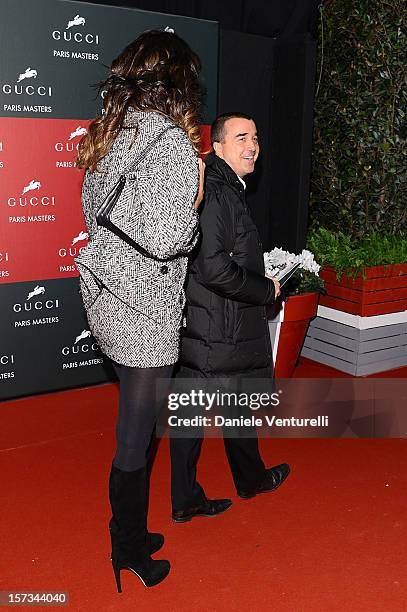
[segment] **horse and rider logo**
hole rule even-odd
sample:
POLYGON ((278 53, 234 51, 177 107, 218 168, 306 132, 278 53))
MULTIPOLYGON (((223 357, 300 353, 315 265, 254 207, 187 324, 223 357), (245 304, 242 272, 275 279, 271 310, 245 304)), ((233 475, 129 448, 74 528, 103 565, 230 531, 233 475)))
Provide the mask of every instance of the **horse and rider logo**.
POLYGON ((74 345, 78 343, 80 340, 85 339, 91 336, 91 332, 88 330, 83 330, 76 338, 74 344, 74 345))
POLYGON ((25 79, 33 78, 37 78, 38 74, 37 70, 30 68, 32 67, 27 67, 25 71, 18 76, 17 83, 18 83, 25 79))
POLYGON ((70 141, 76 137, 82 136, 86 134, 87 134, 87 129, 81 126, 78 126, 73 132, 72 131, 68 140, 70 141))
POLYGON ((26 299, 27 301, 31 299, 33 297, 44 294, 45 292, 45 287, 37 285, 28 295, 26 299))
POLYGON ((84 26, 86 22, 85 18, 78 15, 76 15, 73 20, 68 21, 68 23, 66 27, 67 30, 75 26, 84 26))
POLYGON ((89 238, 89 234, 87 232, 83 231, 81 231, 77 236, 73 238, 71 245, 72 246, 81 241, 86 240, 89 238))
POLYGON ((24 195, 28 192, 33 190, 37 190, 41 188, 41 184, 39 181, 31 180, 30 183, 23 188, 22 195, 24 195))

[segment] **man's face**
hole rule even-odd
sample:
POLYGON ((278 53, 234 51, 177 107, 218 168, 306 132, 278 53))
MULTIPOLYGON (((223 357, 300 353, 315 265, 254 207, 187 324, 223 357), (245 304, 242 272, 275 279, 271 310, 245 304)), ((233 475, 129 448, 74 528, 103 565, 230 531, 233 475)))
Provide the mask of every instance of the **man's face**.
POLYGON ((224 127, 225 133, 223 142, 214 142, 213 147, 216 155, 223 159, 234 171, 238 176, 242 178, 249 173, 253 172, 255 164, 259 154, 259 147, 257 135, 257 130, 254 121, 242 118, 230 118, 225 122, 224 127))

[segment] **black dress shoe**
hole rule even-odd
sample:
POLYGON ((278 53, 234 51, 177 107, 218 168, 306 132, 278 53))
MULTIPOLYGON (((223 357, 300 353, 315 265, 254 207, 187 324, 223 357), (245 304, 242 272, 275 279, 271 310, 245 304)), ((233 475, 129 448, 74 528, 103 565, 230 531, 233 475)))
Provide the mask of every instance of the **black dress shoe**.
POLYGON ((193 517, 198 516, 213 517, 226 511, 232 505, 232 501, 229 499, 223 499, 211 500, 207 499, 199 505, 185 510, 175 511, 172 512, 172 521, 179 523, 190 521, 193 517))
POLYGON ((252 489, 246 489, 248 490, 241 489, 237 491, 238 496, 244 499, 249 499, 260 493, 264 493, 273 491, 281 485, 290 473, 290 468, 288 464, 284 463, 273 467, 266 470, 266 474, 264 478, 257 486, 252 489))

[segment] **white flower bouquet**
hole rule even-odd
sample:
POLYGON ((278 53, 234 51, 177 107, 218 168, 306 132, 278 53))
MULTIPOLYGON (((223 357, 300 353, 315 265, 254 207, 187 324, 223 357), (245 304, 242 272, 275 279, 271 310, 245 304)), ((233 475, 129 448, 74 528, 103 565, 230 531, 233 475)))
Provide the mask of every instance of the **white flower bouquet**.
POLYGON ((308 250, 303 250, 299 256, 279 248, 275 248, 270 252, 264 253, 264 259, 265 269, 267 276, 275 276, 284 269, 297 263, 300 264, 293 275, 282 289, 283 296, 296 295, 316 291, 324 293, 324 282, 319 276, 320 265, 316 262, 313 254, 308 250))

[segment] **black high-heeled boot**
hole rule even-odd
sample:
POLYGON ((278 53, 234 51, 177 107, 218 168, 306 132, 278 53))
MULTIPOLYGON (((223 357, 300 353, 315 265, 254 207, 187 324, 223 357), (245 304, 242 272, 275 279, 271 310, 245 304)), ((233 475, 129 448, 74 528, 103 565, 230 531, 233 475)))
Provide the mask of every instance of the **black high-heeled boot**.
POLYGON ((118 591, 121 592, 121 586, 120 573, 122 569, 126 569, 136 574, 142 581, 145 586, 151 587, 161 582, 168 575, 170 568, 169 562, 165 560, 158 561, 151 559, 147 540, 146 517, 147 490, 146 485, 146 469, 142 468, 132 472, 126 472, 112 466, 109 483, 109 495, 113 516, 111 521, 112 551, 112 564, 118 591))

